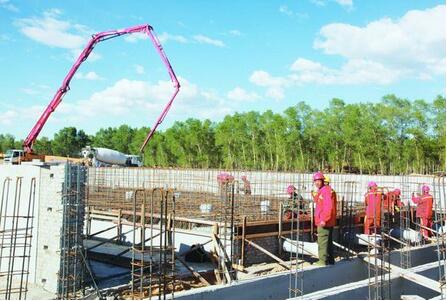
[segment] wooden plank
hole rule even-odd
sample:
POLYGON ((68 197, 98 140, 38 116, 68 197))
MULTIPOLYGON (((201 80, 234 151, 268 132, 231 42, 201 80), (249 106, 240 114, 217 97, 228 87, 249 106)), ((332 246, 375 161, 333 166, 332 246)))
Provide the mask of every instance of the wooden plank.
MULTIPOLYGON (((386 266, 390 266, 390 273, 394 273, 399 275, 399 276, 411 281, 428 288, 437 292, 441 292, 440 283, 436 281, 426 277, 404 269, 392 264, 386 263, 386 266)), ((365 255, 362 259, 366 262, 374 266, 377 261, 377 266, 381 267, 382 261, 378 258, 372 258, 374 257, 369 258, 365 255)))
POLYGON ((392 237, 392 236, 387 234, 383 232, 382 231, 382 235, 384 235, 386 237, 390 238, 390 239, 395 241, 405 246, 409 245, 408 244, 396 238, 392 237))
POLYGON ((311 224, 310 239, 311 242, 313 242, 315 241, 314 236, 315 231, 314 226, 314 211, 313 202, 311 202, 310 205, 311 224))
POLYGON ((212 260, 213 258, 213 263, 216 264, 216 269, 214 269, 214 273, 217 281, 220 285, 221 284, 223 283, 223 278, 222 280, 218 267, 219 269, 219 257, 217 251, 217 244, 214 237, 218 234, 218 226, 216 223, 214 226, 213 224, 211 236, 213 243, 213 247, 212 251, 213 253, 212 260))
MULTIPOLYGON (((278 245, 280 246, 279 249, 279 255, 282 256, 283 249, 282 246, 282 232, 283 214, 283 204, 282 201, 279 205, 278 218, 278 245)), ((246 238, 247 237, 243 237, 244 241, 246 238)))
POLYGON ((118 213, 117 232, 117 236, 118 236, 117 240, 119 241, 121 240, 122 232, 122 223, 121 225, 122 219, 122 211, 123 210, 119 209, 118 213))
MULTIPOLYGON (((118 237, 116 236, 113 237, 108 239, 91 247, 87 248, 87 251, 89 251, 100 246, 105 244, 111 241, 116 239, 118 237)), ((134 229, 132 229, 130 230, 123 234, 127 234, 134 231, 134 229)))
POLYGON ((219 238, 214 232, 213 234, 214 241, 213 239, 213 241, 216 246, 216 249, 220 251, 216 254, 222 254, 225 256, 219 256, 220 264, 223 267, 225 276, 227 280, 227 283, 230 283, 232 279, 228 269, 227 262, 231 264, 231 262, 226 252, 225 248, 219 238))
POLYGON ((350 253, 355 256, 359 255, 358 254, 358 253, 342 245, 337 243, 338 242, 333 241, 333 244, 337 247, 350 253))
MULTIPOLYGON (((318 258, 318 254, 316 254, 307 249, 303 247, 302 249, 313 256, 317 258, 318 258)), ((296 247, 298 246, 290 239, 283 236, 282 238, 286 241, 288 241, 288 242, 296 247)), ((299 256, 297 255, 296 255, 297 257, 299 256)))
POLYGON ((281 259, 265 249, 253 242, 247 239, 245 239, 246 242, 256 248, 262 252, 275 260, 282 266, 288 269, 290 269, 286 262, 285 262, 281 259))
POLYGON ((199 282, 201 282, 206 285, 211 285, 204 277, 197 272, 191 267, 179 256, 175 255, 175 258, 183 264, 188 270, 193 275, 201 281, 199 282))
MULTIPOLYGON (((151 240, 152 239, 153 239, 164 233, 165 232, 159 232, 159 233, 145 240, 144 243, 145 243, 151 240)), ((116 255, 116 256, 120 256, 123 255, 128 252, 131 251, 132 247, 129 247, 128 249, 121 252, 117 254, 116 255)))
POLYGON ((245 266, 245 230, 247 219, 246 215, 245 217, 244 215, 243 220, 242 234, 241 249, 241 265, 244 266, 245 266))
POLYGON ((88 235, 88 238, 90 238, 97 235, 101 234, 115 228, 117 226, 114 226, 116 225, 112 226, 108 228, 101 230, 92 234, 88 235))

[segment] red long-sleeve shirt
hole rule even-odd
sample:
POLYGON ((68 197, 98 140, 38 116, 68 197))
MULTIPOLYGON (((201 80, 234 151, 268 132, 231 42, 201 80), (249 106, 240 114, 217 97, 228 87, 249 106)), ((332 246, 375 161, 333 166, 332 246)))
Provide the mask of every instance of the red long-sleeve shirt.
POLYGON ((381 216, 381 207, 382 193, 375 191, 369 191, 369 192, 365 194, 366 215, 369 218, 380 218, 381 216))
POLYGON ((419 217, 431 219, 432 217, 433 198, 432 195, 428 194, 424 194, 424 195, 416 197, 412 197, 412 200, 416 205, 417 203, 416 216, 419 217))
POLYGON ((316 225, 320 225, 321 222, 325 222, 325 227, 331 227, 335 226, 336 222, 336 194, 329 185, 324 185, 317 193, 314 198, 316 205, 314 216, 316 225))

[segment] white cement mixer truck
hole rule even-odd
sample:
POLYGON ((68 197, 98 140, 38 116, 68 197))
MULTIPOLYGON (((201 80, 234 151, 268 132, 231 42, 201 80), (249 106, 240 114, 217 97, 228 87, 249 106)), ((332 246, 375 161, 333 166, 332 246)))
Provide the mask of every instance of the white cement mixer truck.
POLYGON ((81 152, 83 157, 91 161, 92 166, 99 167, 121 166, 124 167, 139 167, 143 166, 142 160, 140 156, 136 155, 130 155, 122 153, 118 151, 106 148, 97 147, 93 147, 87 146, 81 152))

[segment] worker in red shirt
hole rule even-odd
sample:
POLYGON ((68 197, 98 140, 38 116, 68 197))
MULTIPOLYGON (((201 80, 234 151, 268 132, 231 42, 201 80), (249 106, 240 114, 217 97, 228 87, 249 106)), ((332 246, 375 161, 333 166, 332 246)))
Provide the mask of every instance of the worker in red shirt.
MULTIPOLYGON (((422 185, 422 196, 415 196, 413 192, 412 196, 412 200, 417 206, 416 213, 416 217, 420 219, 420 225, 431 229, 432 225, 432 216, 433 200, 433 196, 429 193, 430 189, 427 185, 422 185)), ((431 234, 429 230, 421 227, 421 231, 424 238, 428 239, 431 234)))
POLYGON ((322 172, 318 172, 313 175, 313 180, 315 185, 318 190, 313 197, 316 204, 314 216, 315 222, 317 226, 318 240, 317 238, 318 246, 318 253, 319 259, 316 265, 321 265, 334 264, 333 245, 332 235, 336 220, 336 207, 333 198, 332 188, 324 183, 324 176, 322 172))
POLYGON ((365 195, 366 215, 364 221, 364 234, 370 235, 372 231, 375 235, 377 233, 380 227, 381 215, 381 211, 382 193, 377 190, 377 185, 374 181, 368 182, 368 191, 365 195))
POLYGON ((395 212, 399 212, 399 208, 401 205, 400 199, 400 195, 401 193, 399 189, 395 189, 391 191, 388 191, 384 197, 383 202, 383 207, 384 211, 390 213, 394 216, 395 212))

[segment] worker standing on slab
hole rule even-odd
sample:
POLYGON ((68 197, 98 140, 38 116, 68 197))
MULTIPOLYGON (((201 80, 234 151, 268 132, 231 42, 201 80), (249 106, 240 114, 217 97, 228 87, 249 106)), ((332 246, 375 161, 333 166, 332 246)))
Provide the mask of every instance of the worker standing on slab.
POLYGON ((249 180, 248 182, 247 175, 246 177, 245 175, 241 177, 241 179, 243 182, 243 191, 245 195, 251 195, 251 184, 249 180))
POLYGON ((396 189, 393 191, 395 198, 394 207, 394 211, 397 212, 399 212, 403 206, 403 204, 401 198, 401 191, 400 189, 396 189))
POLYGON ((314 216, 317 227, 318 239, 318 250, 319 260, 316 264, 321 265, 334 264, 333 243, 332 233, 336 222, 336 207, 333 198, 332 189, 329 184, 325 185, 323 173, 319 172, 314 174, 313 179, 315 185, 318 190, 314 196, 314 200, 316 204, 314 216))
POLYGON ((364 234, 370 235, 372 231, 375 234, 379 232, 381 217, 381 209, 382 193, 378 191, 377 185, 374 181, 368 182, 368 191, 365 195, 365 199, 366 213, 364 221, 364 234))
POLYGON ((397 220, 399 213, 403 206, 403 204, 401 200, 401 193, 400 189, 396 189, 392 192, 393 194, 393 201, 392 205, 393 210, 392 213, 393 218, 393 222, 397 222, 397 220))
POLYGON ((422 185, 422 196, 414 196, 414 192, 412 195, 412 200, 417 206, 416 213, 416 217, 420 219, 421 230, 422 234, 425 239, 429 238, 431 234, 429 230, 424 228, 425 227, 431 229, 432 225, 432 216, 433 200, 433 196, 429 193, 430 189, 427 185, 422 185))

